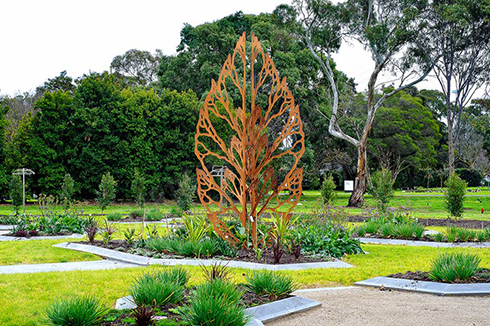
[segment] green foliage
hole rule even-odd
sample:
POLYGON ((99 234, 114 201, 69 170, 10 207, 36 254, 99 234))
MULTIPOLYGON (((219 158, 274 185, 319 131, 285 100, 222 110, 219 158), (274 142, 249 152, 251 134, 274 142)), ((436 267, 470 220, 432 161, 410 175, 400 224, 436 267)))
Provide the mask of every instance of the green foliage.
POLYGON ((21 175, 13 175, 11 180, 10 187, 10 197, 12 201, 12 207, 13 205, 15 212, 19 212, 20 208, 23 204, 23 189, 22 180, 20 176, 21 175))
POLYGON ((103 175, 99 186, 99 191, 97 191, 97 196, 96 200, 101 209, 103 214, 104 209, 111 203, 112 203, 115 198, 116 194, 116 189, 117 183, 114 179, 110 172, 103 175))
POLYGON ((137 231, 133 228, 129 229, 124 230, 124 237, 127 244, 130 245, 134 243, 134 239, 136 232, 137 231))
POLYGON ((445 253, 440 255, 432 262, 432 266, 429 275, 433 280, 451 283, 458 280, 463 281, 472 277, 477 270, 481 259, 476 255, 461 253, 445 253))
POLYGON ((342 225, 341 221, 345 216, 345 212, 334 208, 330 208, 321 214, 309 215, 304 215, 298 220, 297 225, 294 230, 293 238, 295 244, 301 244, 301 252, 304 254, 325 257, 331 257, 340 258, 346 254, 354 254, 363 252, 361 248, 360 243, 354 236, 354 231, 346 228, 342 225))
POLYGON ((379 214, 367 219, 366 223, 357 228, 357 233, 360 237, 365 235, 366 233, 374 235, 379 235, 388 238, 413 239, 420 239, 425 229, 423 225, 417 222, 415 219, 411 218, 404 214, 391 210, 383 212, 376 212, 373 214, 379 214))
POLYGON ((177 303, 181 301, 183 297, 183 293, 184 285, 180 284, 181 280, 178 279, 179 275, 164 271, 164 272, 152 274, 144 274, 133 283, 129 291, 133 299, 137 306, 157 306, 164 305, 167 303, 177 303))
POLYGON ((191 299, 190 305, 182 308, 180 312, 185 320, 192 325, 221 326, 243 326, 247 324, 251 317, 245 313, 244 309, 240 304, 242 293, 239 292, 233 284, 218 278, 214 280, 198 286, 191 299))
POLYGON ((234 252, 227 247, 220 244, 220 240, 214 238, 212 239, 203 239, 199 241, 187 240, 175 237, 171 238, 165 238, 153 237, 145 241, 145 245, 148 250, 160 253, 172 253, 188 257, 206 257, 208 258, 218 253, 229 256, 234 252))
POLYGON ((61 196, 63 203, 64 201, 65 210, 69 209, 72 203, 73 197, 75 190, 74 185, 74 181, 70 174, 65 174, 61 188, 60 195, 61 196))
POLYGON ((99 324, 102 320, 103 316, 107 313, 108 309, 102 306, 96 298, 88 296, 78 297, 66 299, 62 299, 52 304, 46 311, 46 316, 51 324, 59 326, 90 326, 99 324))
POLYGON ((333 176, 330 174, 324 178, 321 189, 321 193, 323 201, 324 204, 327 205, 331 204, 333 200, 334 200, 336 196, 336 192, 335 191, 336 185, 334 181, 333 176))
POLYGON ((105 228, 101 230, 102 240, 103 238, 103 243, 107 245, 111 240, 113 236, 113 235, 116 231, 116 230, 111 223, 108 222, 108 220, 105 220, 105 228))
POLYGON ((184 225, 185 231, 185 236, 187 240, 197 242, 201 240, 207 233, 210 228, 207 219, 203 216, 187 214, 182 215, 182 221, 184 225))
POLYGON ((177 203, 179 208, 183 211, 189 211, 191 207, 193 197, 196 190, 196 186, 186 172, 184 173, 179 184, 179 188, 176 192, 177 203))
POLYGON ((131 211, 130 216, 132 216, 134 218, 138 217, 142 217, 146 214, 145 213, 144 209, 138 209, 131 211))
POLYGON ((116 212, 108 214, 106 218, 107 218, 108 221, 118 221, 122 219, 122 214, 118 212, 116 212))
POLYGON ((227 268, 227 263, 223 264, 219 262, 215 262, 210 265, 211 266, 200 265, 201 269, 203 272, 205 276, 206 282, 211 282, 217 279, 220 279, 225 281, 228 280, 228 276, 230 271, 228 267, 227 268))
POLYGON ((382 169, 384 170, 374 172, 371 176, 371 184, 369 188, 369 193, 372 195, 376 202, 378 209, 384 212, 387 208, 390 201, 394 195, 394 191, 393 187, 394 181, 391 174, 390 170, 382 169))
POLYGON ((457 174, 454 174, 447 180, 446 185, 447 189, 444 195, 444 203, 445 207, 449 214, 453 217, 458 218, 462 217, 464 210, 464 206, 465 194, 467 185, 465 181, 460 178, 457 174))
POLYGON ((273 300, 283 298, 287 296, 295 290, 296 286, 292 278, 283 274, 274 271, 264 270, 260 270, 258 271, 254 271, 246 275, 246 281, 245 286, 251 291, 260 296, 266 296, 273 300))
POLYGON ((429 107, 430 103, 425 104, 418 94, 414 95, 407 91, 402 91, 383 101, 383 106, 377 111, 372 130, 369 136, 369 155, 372 159, 369 165, 389 168, 395 176, 403 169, 407 171, 417 170, 423 167, 437 165, 437 149, 438 143, 442 138, 438 121, 429 107))
POLYGON ((154 310, 150 307, 146 306, 139 306, 132 310, 132 316, 135 318, 136 326, 147 326, 155 324, 153 318, 155 314, 154 310))
POLYGON ((162 212, 160 210, 156 208, 151 208, 146 214, 146 219, 150 221, 158 221, 162 220, 164 216, 162 212))
POLYGON ((36 231, 33 235, 55 235, 77 233, 82 235, 87 222, 85 218, 79 217, 78 215, 62 214, 53 214, 45 216, 30 216, 20 214, 16 222, 16 227, 12 229, 12 233, 14 234, 19 231, 36 231))
POLYGON ((131 190, 133 194, 136 201, 136 203, 141 209, 143 208, 145 203, 145 199, 146 185, 144 176, 140 173, 138 169, 135 169, 134 177, 131 186, 131 190))

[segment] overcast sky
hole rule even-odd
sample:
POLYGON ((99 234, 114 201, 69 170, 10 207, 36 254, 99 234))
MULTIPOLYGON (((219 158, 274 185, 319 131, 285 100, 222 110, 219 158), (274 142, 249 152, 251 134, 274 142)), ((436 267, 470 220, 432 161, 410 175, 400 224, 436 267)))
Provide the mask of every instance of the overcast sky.
MULTIPOLYGON (((180 39, 180 30, 186 22, 194 26, 207 22, 214 21, 241 10, 247 14, 257 14, 263 12, 272 12, 276 6, 282 3, 290 4, 292 0, 244 0, 240 1, 228 0, 184 0, 180 1, 154 0, 129 1, 123 0, 92 0, 78 1, 56 0, 5 0, 0 3, 0 29, 2 33, 0 56, 0 93, 11 95, 33 90, 48 79, 59 75, 61 71, 66 70, 68 75, 75 78, 91 71, 100 72, 108 69, 113 58, 133 48, 152 52, 156 49, 162 49, 165 54, 174 54, 180 39)), ((359 92, 364 90, 374 65, 368 53, 364 52, 360 46, 343 45, 339 54, 334 57, 340 70, 356 80, 359 92)), ((437 84, 433 83, 420 84, 419 88, 438 88, 437 84)))

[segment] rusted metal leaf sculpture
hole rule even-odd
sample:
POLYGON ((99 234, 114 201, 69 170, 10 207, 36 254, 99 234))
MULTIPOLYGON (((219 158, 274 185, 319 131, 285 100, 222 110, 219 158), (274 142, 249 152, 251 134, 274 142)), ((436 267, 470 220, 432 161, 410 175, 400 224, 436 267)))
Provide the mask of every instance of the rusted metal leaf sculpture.
POLYGON ((238 215, 242 225, 251 236, 253 246, 257 247, 257 220, 264 213, 280 214, 283 219, 290 221, 291 211, 298 203, 301 195, 303 169, 297 167, 300 158, 304 152, 304 135, 298 107, 286 84, 286 78, 280 78, 270 57, 264 52, 258 39, 252 34, 250 43, 246 42, 245 32, 240 38, 233 54, 229 55, 223 66, 217 82, 212 79, 211 88, 200 111, 195 138, 195 152, 203 168, 197 170, 198 192, 199 199, 205 207, 216 232, 225 239, 235 242, 239 241, 220 218, 225 214, 234 213, 238 215), (220 183, 216 181, 208 168, 218 161, 226 167, 220 183), (278 177, 278 166, 288 166, 288 170, 278 177), (247 57, 247 47, 251 53, 247 57))

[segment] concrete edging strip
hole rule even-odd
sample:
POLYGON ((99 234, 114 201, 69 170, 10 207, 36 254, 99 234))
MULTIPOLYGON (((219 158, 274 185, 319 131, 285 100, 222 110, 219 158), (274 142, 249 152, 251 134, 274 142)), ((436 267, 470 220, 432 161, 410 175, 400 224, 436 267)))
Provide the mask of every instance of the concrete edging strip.
POLYGON ((298 270, 324 268, 350 268, 353 266, 339 260, 328 262, 326 262, 290 264, 276 265, 237 261, 229 260, 201 259, 157 259, 135 255, 117 251, 84 244, 72 243, 73 242, 54 245, 56 247, 65 248, 94 254, 112 260, 120 261, 138 265, 167 265, 171 266, 178 265, 184 265, 197 266, 201 265, 208 266, 218 263, 226 263, 228 267, 236 268, 253 269, 282 270, 298 270))
POLYGON ((388 239, 374 238, 358 238, 362 243, 369 244, 377 244, 394 245, 417 246, 422 246, 446 248, 466 247, 477 248, 490 248, 490 242, 455 242, 457 243, 442 242, 420 241, 414 240, 388 239))
POLYGON ((486 295, 490 295, 490 283, 453 284, 434 282, 418 281, 388 277, 376 277, 374 278, 354 283, 354 285, 360 286, 373 287, 384 289, 408 291, 426 293, 444 296, 450 295, 455 296, 486 295))
POLYGON ((85 237, 85 235, 81 234, 73 234, 69 235, 48 236, 37 236, 28 238, 22 237, 2 236, 0 236, 0 241, 25 241, 46 240, 50 240, 71 239, 80 239, 85 237))
MULTIPOLYGON (((252 319, 248 326, 257 325, 262 325, 267 322, 296 313, 306 311, 321 306, 321 303, 313 300, 297 296, 293 297, 245 309, 246 313, 250 315, 252 319)), ((120 310, 137 308, 131 296, 125 296, 127 297, 119 298, 116 302, 115 309, 120 310)))

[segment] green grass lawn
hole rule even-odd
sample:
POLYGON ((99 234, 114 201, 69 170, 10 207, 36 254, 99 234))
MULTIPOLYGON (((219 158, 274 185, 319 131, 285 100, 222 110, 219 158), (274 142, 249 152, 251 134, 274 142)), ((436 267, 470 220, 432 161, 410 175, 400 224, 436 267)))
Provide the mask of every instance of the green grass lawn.
MULTIPOLYGON (((54 300, 67 296, 89 294, 98 296, 107 307, 113 306, 117 298, 128 295, 128 287, 135 277, 149 269, 143 268, 132 268, 127 269, 99 271, 54 272, 30 274, 0 275, 0 325, 43 325, 43 311, 54 300)), ((484 249, 442 248, 397 246, 363 245, 363 249, 370 254, 348 256, 345 260, 355 267, 350 269, 321 269, 285 272, 291 275, 301 288, 325 286, 351 285, 356 281, 397 272, 404 272, 410 270, 427 270, 430 265, 430 261, 442 252, 466 252, 478 254, 482 259, 481 267, 490 267, 490 251, 484 249)), ((192 275, 190 284, 195 284, 203 281, 202 272, 199 267, 186 267, 192 275)), ((244 280, 244 273, 248 272, 242 269, 232 269, 232 276, 235 281, 240 282, 244 280)), ((164 267, 148 267, 151 269, 164 267)))
MULTIPOLYGON (((28 274, 0 275, 0 325, 44 325, 43 312, 50 303, 59 298, 75 295, 91 294, 99 297, 106 306, 113 306, 117 298, 127 295, 127 290, 133 279, 148 269, 142 268, 99 271, 59 272, 28 274)), ((490 267, 490 251, 486 249, 460 248, 440 248, 397 246, 363 245, 363 249, 370 254, 348 256, 344 259, 355 267, 350 269, 322 269, 285 272, 293 277, 301 288, 325 286, 351 285, 357 281, 373 277, 411 270, 428 270, 431 261, 441 252, 466 252, 478 254, 482 259, 481 267, 490 267)), ((78 241, 76 238, 65 240, 41 240, 0 242, 0 265, 66 262, 99 260, 98 256, 55 247, 51 245, 66 241, 78 241)), ((446 218, 447 214, 443 208, 443 196, 429 196, 425 194, 396 192, 395 197, 391 203, 392 207, 407 207, 411 216, 420 217, 446 218)), ((478 196, 468 196, 465 205, 466 210, 464 218, 471 219, 488 219, 487 215, 490 211, 490 197, 478 196), (482 216, 480 212, 481 204, 477 198, 483 201, 483 207, 489 211, 482 216)), ((320 192, 316 191, 305 191, 295 212, 312 213, 318 208, 320 192)), ((112 238, 124 240, 124 231, 134 228, 137 234, 142 232, 146 234, 154 227, 151 223, 147 229, 141 224, 113 223, 117 231, 112 238)), ((133 204, 116 204, 109 207, 104 213, 118 212, 126 214, 137 208, 133 204)), ((199 267, 186 267, 192 275, 191 284, 202 282, 202 272, 199 267)), ((338 193, 334 206, 345 206, 350 195, 345 193, 338 193)), ((152 205, 157 207, 164 213, 170 212, 176 205, 172 201, 164 204, 152 205)), ((235 281, 240 282, 244 280, 245 270, 233 269, 232 276, 235 281)), ((92 205, 83 205, 84 213, 93 214, 101 213, 99 207, 92 205)), ((158 223, 157 232, 161 235, 169 232, 164 223, 158 223)), ((0 205, 0 214, 9 214, 13 209, 8 205, 0 205)), ((27 206, 27 212, 34 214, 40 213, 36 205, 27 206)), ((362 214, 362 209, 346 208, 347 214, 362 214)), ((204 213, 204 208, 196 203, 193 207, 193 212, 204 213)), ((372 198, 366 195, 366 206, 374 205, 372 198)), ((430 227, 430 229, 445 232, 445 227, 430 227)), ((99 217, 100 226, 104 228, 103 217, 99 217)), ((349 223, 349 227, 355 227, 359 223, 349 223)), ((148 267, 151 269, 164 267, 148 267)), ((98 234, 97 239, 103 239, 98 234)))
MULTIPOLYGON (((438 218, 443 219, 448 217, 448 213, 444 210, 444 198, 441 193, 421 193, 396 191, 395 196, 390 203, 391 207, 398 208, 402 207, 408 209, 409 215, 420 218, 438 218)), ((468 193, 466 197, 465 206, 465 212, 463 218, 479 220, 490 220, 490 191, 486 189, 478 193, 468 193), (482 206, 486 211, 482 216, 481 211, 482 206)), ((311 213, 320 206, 320 191, 313 191, 305 190, 299 204, 295 208, 294 212, 301 213, 311 213)), ((132 203, 119 203, 108 206, 103 213, 107 214, 118 212, 124 214, 128 214, 138 207, 132 203)), ((169 213, 178 207, 174 201, 168 201, 164 203, 152 204, 147 205, 147 210, 155 207, 164 213, 169 213)), ((350 194, 343 192, 337 192, 337 198, 333 201, 333 206, 341 206, 346 207, 350 194)), ((86 214, 100 214, 101 210, 96 204, 84 203, 79 206, 86 214)), ((41 213, 37 204, 32 203, 26 207, 26 213, 37 215, 41 213)), ((7 215, 13 212, 12 206, 7 204, 2 204, 0 207, 0 215, 7 215)), ((205 208, 198 203, 194 203, 191 210, 196 213, 201 214, 205 214, 205 208)), ((358 215, 362 214, 363 209, 359 208, 346 208, 346 212, 351 215, 358 215)), ((365 194, 365 208, 371 206, 376 206, 370 194, 365 194)))

